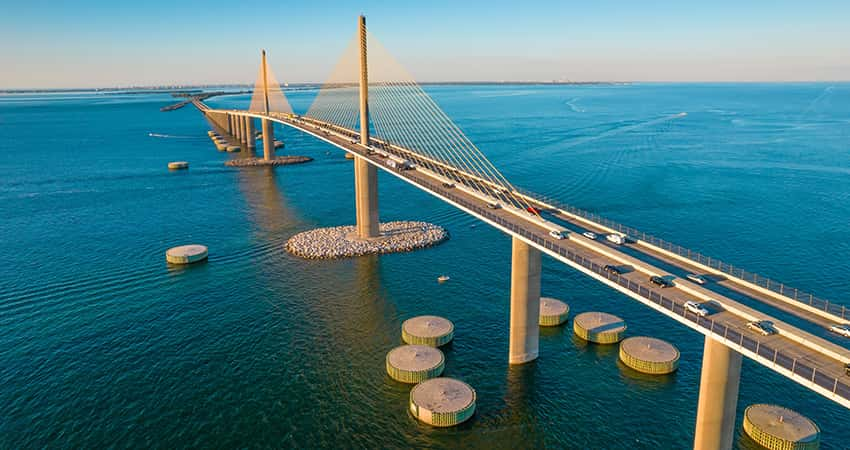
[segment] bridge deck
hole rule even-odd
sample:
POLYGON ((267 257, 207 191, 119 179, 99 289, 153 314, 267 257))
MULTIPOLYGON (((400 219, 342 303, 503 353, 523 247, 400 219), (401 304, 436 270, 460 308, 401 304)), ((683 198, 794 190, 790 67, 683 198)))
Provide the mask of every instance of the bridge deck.
MULTIPOLYGON (((506 209, 489 209, 487 200, 475 192, 461 187, 447 187, 441 182, 444 178, 423 168, 421 156, 410 150, 389 148, 389 151, 417 163, 417 169, 401 171, 388 167, 383 157, 358 144, 359 133, 312 119, 288 114, 264 114, 242 111, 219 111, 203 109, 207 112, 227 112, 261 118, 267 118, 315 136, 364 159, 376 166, 472 214, 507 233, 519 237, 559 260, 697 331, 719 341, 765 366, 845 406, 850 409, 850 378, 844 372, 843 364, 850 362, 850 350, 808 333, 714 291, 685 280, 677 280, 674 287, 662 289, 649 282, 649 275, 671 275, 666 271, 639 258, 642 254, 689 271, 697 269, 683 262, 643 248, 636 252, 626 253, 626 249, 587 239, 578 233, 570 233, 567 239, 556 239, 548 234, 552 228, 533 214, 526 215, 506 209), (771 321, 778 334, 763 337, 747 328, 747 323, 753 319, 771 321), (701 317, 687 311, 683 305, 688 300, 710 301, 710 315, 701 317), (628 269, 621 275, 604 272, 603 267, 610 264, 628 269)), ((735 290, 758 300, 794 313, 809 320, 824 322, 822 318, 758 292, 734 284, 735 290)), ((556 211, 554 216, 575 226, 594 230, 586 223, 579 223, 567 214, 561 214, 556 211)), ((476 185, 480 180, 461 180, 467 186, 476 185)), ((594 231, 605 231, 600 225, 594 231)))

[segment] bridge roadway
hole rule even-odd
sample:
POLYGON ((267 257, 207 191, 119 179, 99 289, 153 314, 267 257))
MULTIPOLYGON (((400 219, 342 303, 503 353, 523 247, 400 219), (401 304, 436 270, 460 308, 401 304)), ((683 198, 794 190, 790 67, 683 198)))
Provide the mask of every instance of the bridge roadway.
MULTIPOLYGON (((271 120, 307 133, 366 160, 371 164, 469 213, 508 234, 518 238, 560 261, 689 327, 724 344, 747 357, 850 409, 850 377, 844 373, 844 363, 850 363, 849 350, 749 307, 717 292, 683 279, 677 279, 673 287, 662 289, 648 282, 651 275, 672 277, 669 273, 618 248, 586 238, 577 232, 569 232, 566 239, 557 239, 549 235, 553 222, 547 222, 536 215, 509 207, 492 209, 487 206, 492 200, 471 187, 481 185, 481 179, 467 179, 466 174, 455 169, 452 178, 462 184, 450 187, 444 184, 445 177, 425 168, 426 164, 435 162, 410 150, 388 145, 377 139, 373 139, 381 150, 414 161, 416 170, 397 170, 387 166, 385 158, 358 143, 359 134, 355 131, 306 117, 283 113, 266 114, 236 110, 212 110, 199 101, 202 111, 227 113, 271 120), (752 320, 764 320, 772 323, 777 334, 762 336, 747 328, 747 323, 752 320), (700 317, 686 310, 683 305, 688 300, 703 300, 710 309, 710 315, 700 317), (617 265, 627 270, 622 275, 603 271, 604 265, 617 265)), ((554 213, 558 218, 587 229, 594 227, 556 209, 554 213)), ((780 301, 754 291, 740 288, 743 293, 775 306, 780 301)), ((645 253, 671 264, 679 265, 682 261, 660 254, 645 253)), ((794 311, 790 304, 785 303, 781 307, 794 311)), ((544 202, 532 199, 535 204, 547 206, 544 202)), ((605 231, 601 225, 595 231, 605 231)), ((681 264, 689 271, 694 268, 681 264)))

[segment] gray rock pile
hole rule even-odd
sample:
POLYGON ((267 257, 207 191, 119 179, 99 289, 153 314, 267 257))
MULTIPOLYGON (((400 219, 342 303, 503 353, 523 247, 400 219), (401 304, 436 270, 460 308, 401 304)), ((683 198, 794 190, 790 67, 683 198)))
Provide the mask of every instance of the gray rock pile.
POLYGON ((362 240, 357 237, 355 226, 343 226, 315 229, 297 234, 288 240, 285 247, 288 252, 300 257, 310 259, 328 259, 387 253, 411 251, 417 249, 435 245, 448 239, 449 235, 445 229, 436 225, 425 222, 415 221, 395 221, 380 224, 379 228, 381 236, 374 239, 362 240))
POLYGON ((312 161, 312 158, 304 156, 279 156, 268 161, 262 158, 245 158, 233 159, 225 162, 225 166, 232 167, 247 167, 270 166, 278 166, 304 163, 312 161))

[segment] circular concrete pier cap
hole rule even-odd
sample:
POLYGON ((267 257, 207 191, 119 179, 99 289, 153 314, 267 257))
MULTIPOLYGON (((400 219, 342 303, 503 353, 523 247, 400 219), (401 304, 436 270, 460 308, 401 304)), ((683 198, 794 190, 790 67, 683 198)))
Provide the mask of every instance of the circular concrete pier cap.
POLYGON ((763 447, 774 450, 782 449, 809 450, 819 449, 820 431, 816 424, 806 417, 792 410, 780 406, 767 404, 755 404, 746 408, 744 415, 743 427, 745 432, 755 441, 763 447))
POLYGON ((680 354, 677 348, 668 342, 658 339, 650 337, 639 336, 625 339, 621 342, 619 355, 624 364, 637 371, 649 374, 666 374, 671 373, 677 370, 680 354))
POLYGON ((402 337, 405 343, 416 345, 425 345, 433 347, 438 347, 444 345, 452 340, 454 327, 451 321, 442 317, 427 315, 422 315, 406 320, 402 325, 402 337))
POLYGON ((187 169, 189 167, 189 163, 185 161, 176 161, 174 162, 169 162, 168 165, 168 169, 173 170, 187 169))
POLYGON ((600 344, 611 344, 619 342, 622 339, 627 327, 624 321, 620 318, 614 315, 602 312, 585 312, 576 316, 574 320, 574 330, 575 334, 585 340, 600 344))
POLYGON ((195 244, 187 245, 175 247, 167 250, 166 255, 167 262, 174 264, 189 264, 204 260, 208 257, 208 250, 206 246, 195 244))
POLYGON ((566 303, 556 299, 548 297, 540 297, 539 326, 557 326, 562 324, 567 320, 569 312, 569 307, 566 303))
POLYGON ((476 402, 476 392, 472 387, 461 381, 446 377, 442 377, 425 381, 415 386, 410 392, 410 410, 414 417, 423 422, 432 426, 445 427, 457 425, 469 419, 474 413, 476 402))
POLYGON ((391 350, 386 357, 386 369, 391 378, 404 383, 418 383, 425 380, 437 377, 443 372, 445 359, 442 351, 433 347, 421 345, 402 345, 391 350))

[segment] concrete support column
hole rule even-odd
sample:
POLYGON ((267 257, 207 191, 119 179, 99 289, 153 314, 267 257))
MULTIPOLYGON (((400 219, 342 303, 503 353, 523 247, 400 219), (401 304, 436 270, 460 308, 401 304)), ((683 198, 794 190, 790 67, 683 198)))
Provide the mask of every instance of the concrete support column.
POLYGON ((742 355, 719 342, 707 336, 705 340, 697 413, 694 450, 726 450, 732 448, 733 435, 735 423, 742 359, 742 355))
POLYGON ((367 162, 363 157, 356 156, 354 161, 355 179, 356 217, 358 236, 362 239, 373 238, 379 236, 378 196, 377 189, 377 171, 375 167, 367 162))
POLYGON ((273 121, 266 119, 261 119, 262 131, 262 137, 263 143, 264 159, 267 161, 275 158, 274 140, 274 136, 273 121))
POLYGON ((541 251, 513 236, 512 241, 511 294, 509 357, 509 364, 522 364, 538 358, 540 293, 541 287, 541 251))
POLYGON ((247 147, 252 149, 256 147, 256 142, 254 126, 254 118, 246 116, 246 125, 247 143, 247 147))
POLYGON ((238 135, 239 140, 243 147, 246 141, 245 138, 245 124, 244 117, 240 115, 241 116, 237 116, 237 125, 239 136, 238 135))
POLYGON ((227 124, 227 130, 228 134, 233 135, 233 127, 232 116, 228 113, 224 113, 226 114, 227 124))

